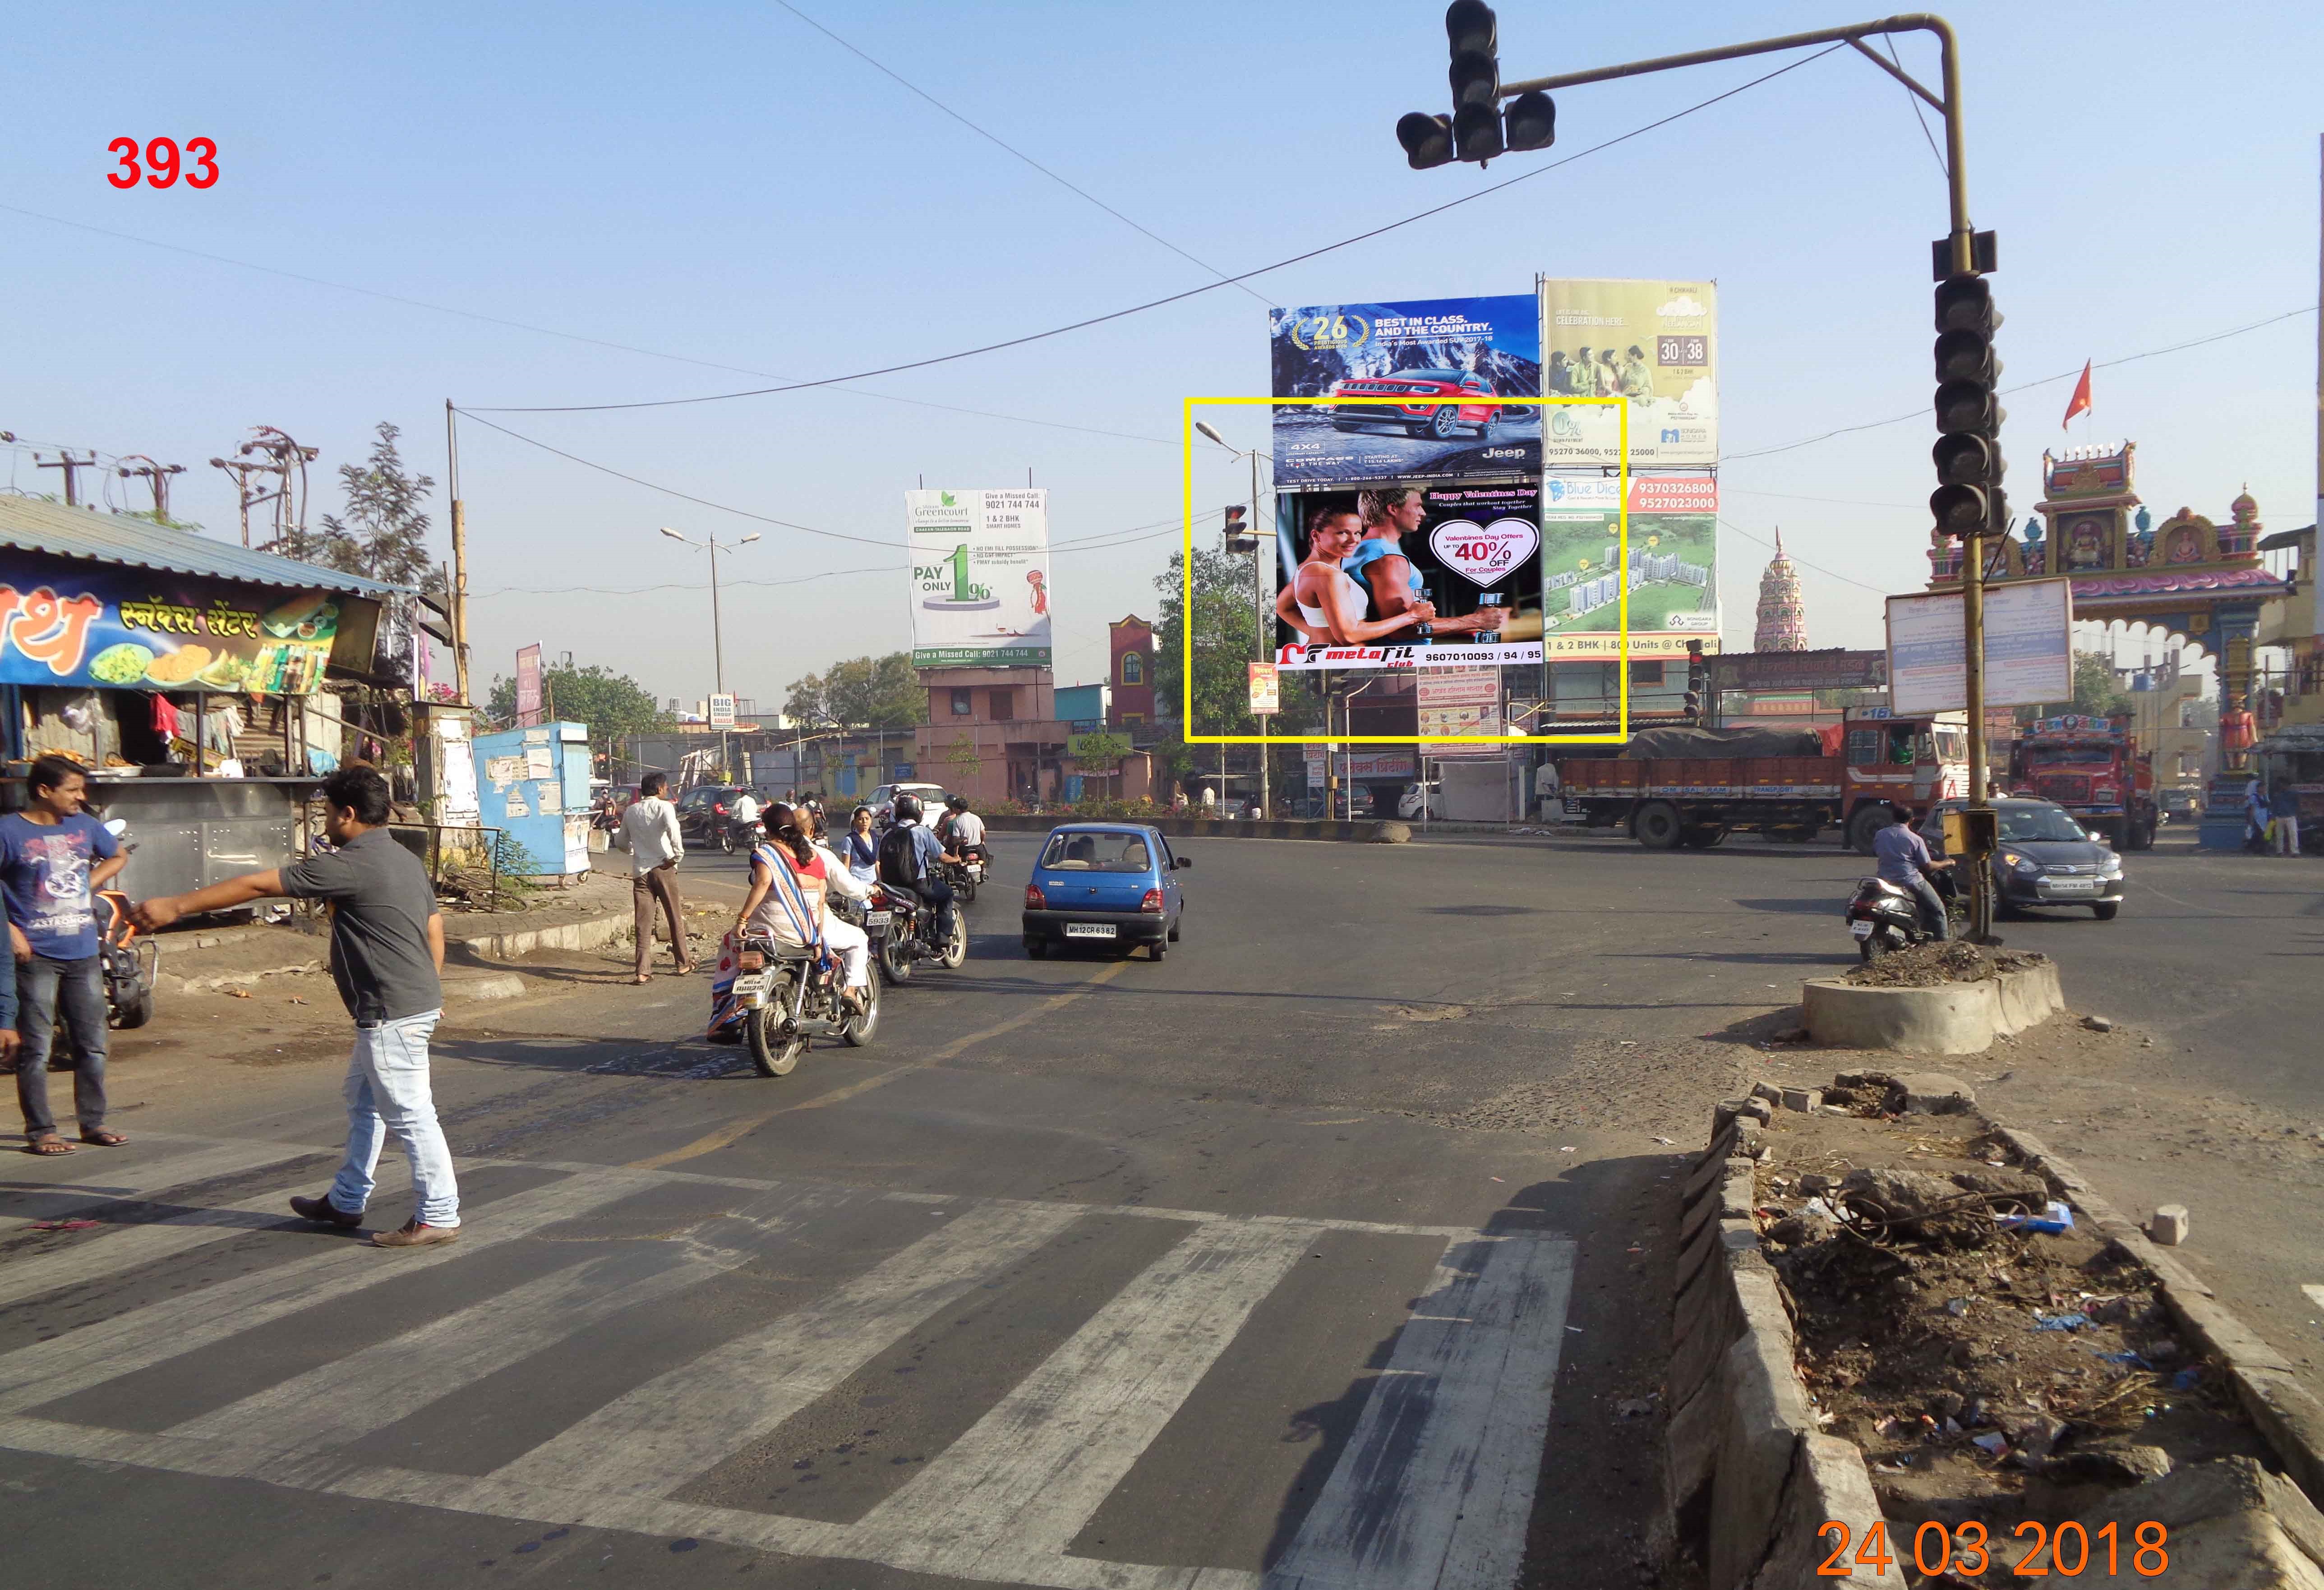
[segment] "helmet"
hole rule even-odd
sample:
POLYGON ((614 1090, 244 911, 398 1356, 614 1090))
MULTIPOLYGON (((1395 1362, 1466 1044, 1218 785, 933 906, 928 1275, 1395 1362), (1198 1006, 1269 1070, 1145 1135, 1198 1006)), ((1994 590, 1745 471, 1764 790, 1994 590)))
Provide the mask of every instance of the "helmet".
POLYGON ((970 806, 969 797, 963 795, 952 795, 946 801, 947 809, 955 811, 966 811, 970 806))
POLYGON ((922 806, 918 797, 908 793, 901 793, 897 796, 893 803, 893 816, 898 822, 918 821, 922 814, 922 806))

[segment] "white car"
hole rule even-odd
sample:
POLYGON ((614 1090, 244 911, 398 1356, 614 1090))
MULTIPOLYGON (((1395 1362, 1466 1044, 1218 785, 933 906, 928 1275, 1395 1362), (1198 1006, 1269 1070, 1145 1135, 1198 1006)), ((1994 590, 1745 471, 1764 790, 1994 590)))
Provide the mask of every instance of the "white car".
MULTIPOLYGON (((1423 786, 1417 782, 1405 785, 1399 795, 1396 812, 1399 818, 1409 820, 1420 818, 1423 813, 1423 786)), ((1431 818, 1442 818, 1442 800, 1441 783, 1432 780, 1425 787, 1426 815, 1431 818)))
POLYGON ((875 827, 885 827, 892 822, 894 803, 898 795, 909 793, 918 799, 923 809, 923 820, 931 822, 951 797, 941 785, 923 782, 898 782, 877 786, 864 802, 872 811, 875 827))

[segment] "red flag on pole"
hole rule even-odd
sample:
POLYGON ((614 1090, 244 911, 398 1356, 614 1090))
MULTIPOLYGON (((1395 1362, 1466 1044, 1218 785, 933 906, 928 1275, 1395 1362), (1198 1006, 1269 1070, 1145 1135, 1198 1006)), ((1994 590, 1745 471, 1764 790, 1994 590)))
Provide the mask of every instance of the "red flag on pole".
POLYGON ((2077 415, 2089 411, 2092 408, 2091 396, 2091 362, 2086 361, 2085 368, 2078 382, 2061 421, 2061 429, 2065 428, 2077 415))

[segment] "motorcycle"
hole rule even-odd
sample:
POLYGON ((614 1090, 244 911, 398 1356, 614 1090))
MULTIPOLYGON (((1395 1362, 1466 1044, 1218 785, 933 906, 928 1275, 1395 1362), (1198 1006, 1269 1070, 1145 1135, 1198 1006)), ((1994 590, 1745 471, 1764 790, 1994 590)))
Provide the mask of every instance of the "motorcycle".
POLYGON ((873 951, 886 981, 899 985, 908 982, 918 960, 933 960, 949 971, 964 965, 967 952, 967 930, 964 914, 956 898, 952 934, 941 946, 936 941, 936 907, 925 898, 878 884, 869 914, 872 919, 886 918, 885 933, 874 932, 873 951))
MULTIPOLYGON (((1861 961, 1868 964, 1886 953, 1935 938, 1922 920, 1920 899, 1914 891, 1876 875, 1862 878, 1842 917, 1858 946, 1861 961)), ((1951 868, 1935 871, 1930 878, 1945 905, 1950 927, 1957 934, 1965 913, 1960 909, 1951 868)))
POLYGON ((817 949, 784 944, 764 935, 746 935, 734 951, 735 975, 722 994, 714 984, 713 1040, 745 1044, 761 1076, 780 1077, 794 1069, 814 1038, 835 1038, 853 1048, 870 1043, 880 1018, 880 984, 875 978, 868 985, 861 1011, 851 1009, 842 999, 837 964, 825 966, 817 949))
POLYGON ((765 840, 767 831, 763 822, 756 818, 746 819, 729 818, 719 826, 716 839, 722 854, 733 855, 739 850, 747 855, 765 840))
POLYGON ((985 881, 989 864, 988 858, 982 846, 970 846, 959 852, 962 858, 959 863, 939 863, 940 874, 954 890, 957 903, 964 906, 973 901, 980 885, 985 881))

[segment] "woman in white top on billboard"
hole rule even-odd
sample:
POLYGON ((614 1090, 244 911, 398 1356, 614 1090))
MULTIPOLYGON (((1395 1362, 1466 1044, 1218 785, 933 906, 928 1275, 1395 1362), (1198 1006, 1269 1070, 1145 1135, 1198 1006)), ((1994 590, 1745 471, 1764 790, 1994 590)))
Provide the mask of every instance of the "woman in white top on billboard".
POLYGON ((1367 619, 1369 603, 1366 588, 1339 566, 1360 538, 1360 517, 1353 509, 1325 507, 1310 515, 1308 555, 1277 596, 1277 616, 1315 643, 1363 644, 1434 617, 1434 606, 1424 601, 1386 620, 1367 619))

